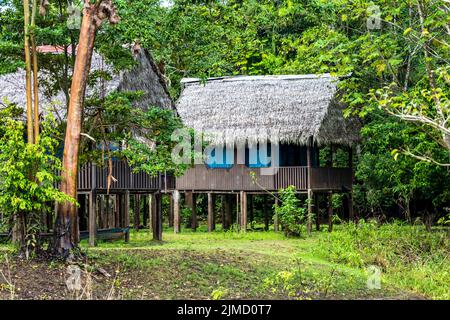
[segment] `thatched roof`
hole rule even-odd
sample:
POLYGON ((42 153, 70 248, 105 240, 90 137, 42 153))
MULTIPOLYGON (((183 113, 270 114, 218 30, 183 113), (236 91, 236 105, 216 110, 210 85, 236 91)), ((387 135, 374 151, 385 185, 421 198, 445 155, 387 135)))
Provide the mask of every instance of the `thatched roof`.
POLYGON ((332 144, 351 145, 359 141, 359 124, 355 119, 344 119, 342 112, 343 107, 336 102, 337 79, 327 74, 322 75, 256 76, 247 76, 212 78, 205 81, 198 79, 183 79, 182 83, 184 88, 176 105, 178 113, 186 125, 204 133, 215 144, 231 143, 253 143, 266 140, 305 145, 312 141, 319 145, 332 144))
MULTIPOLYGON (((102 71, 107 72, 113 76, 109 81, 99 81, 87 87, 86 96, 96 95, 104 95, 114 90, 131 91, 143 91, 144 95, 135 105, 145 109, 151 106, 155 106, 167 109, 173 109, 174 105, 167 88, 164 77, 150 55, 146 50, 140 49, 134 51, 134 55, 138 63, 132 70, 118 73, 113 70, 112 66, 107 64, 101 55, 94 52, 91 67, 91 73, 95 71, 102 71)), ((25 71, 20 68, 17 72, 0 76, 0 102, 6 99, 10 102, 25 107, 26 103, 25 86, 25 71)), ((66 98, 62 90, 53 95, 49 95, 45 90, 44 82, 52 81, 52 75, 47 73, 42 70, 39 75, 41 83, 39 89, 40 107, 42 111, 49 105, 55 106, 51 109, 57 113, 60 118, 64 119, 66 115, 66 98)), ((58 54, 62 53, 60 47, 54 47, 52 51, 46 46, 39 51, 48 54, 58 54)))
POLYGON ((137 66, 132 70, 121 74, 121 80, 117 88, 120 91, 143 91, 144 93, 138 103, 140 107, 147 108, 150 106, 156 106, 165 109, 175 109, 174 103, 170 96, 165 77, 147 50, 142 49, 134 52, 135 57, 138 62, 137 66))

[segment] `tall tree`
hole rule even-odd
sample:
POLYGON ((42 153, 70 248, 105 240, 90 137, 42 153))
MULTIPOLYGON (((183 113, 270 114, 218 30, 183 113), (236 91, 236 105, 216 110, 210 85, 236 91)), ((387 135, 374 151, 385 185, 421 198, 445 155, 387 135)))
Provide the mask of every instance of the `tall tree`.
POLYGON ((24 0, 23 4, 24 12, 24 50, 25 54, 26 74, 26 99, 27 121, 27 138, 29 143, 32 144, 34 143, 33 132, 33 118, 32 103, 31 68, 30 41, 30 34, 29 30, 30 22, 30 5, 29 0, 24 0))
POLYGON ((32 6, 31 21, 31 31, 30 35, 31 47, 32 58, 33 74, 33 105, 34 127, 34 142, 37 143, 39 138, 39 108, 38 73, 38 64, 36 44, 35 35, 36 19, 37 11, 37 0, 33 0, 32 6))
MULTIPOLYGON (((96 34, 104 20, 108 20, 111 24, 115 24, 120 21, 115 8, 111 0, 98 0, 92 3, 88 0, 85 0, 79 39, 71 87, 67 123, 63 160, 62 180, 60 190, 73 198, 77 198, 77 184, 78 156, 82 123, 83 106, 87 82, 90 69, 96 34)), ((76 205, 68 201, 58 205, 56 225, 55 230, 56 235, 55 248, 56 252, 62 255, 67 255, 72 249, 76 247, 79 241, 79 234, 77 217, 76 212, 76 205)))

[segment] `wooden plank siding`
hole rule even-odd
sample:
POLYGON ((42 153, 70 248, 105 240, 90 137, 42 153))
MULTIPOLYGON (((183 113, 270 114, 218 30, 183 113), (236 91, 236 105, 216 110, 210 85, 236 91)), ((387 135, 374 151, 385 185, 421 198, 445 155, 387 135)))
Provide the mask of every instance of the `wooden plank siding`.
MULTIPOLYGON (((308 167, 280 167, 275 175, 261 175, 259 168, 249 168, 244 165, 235 165, 229 169, 212 169, 202 165, 197 165, 193 168, 188 169, 184 175, 176 178, 176 189, 181 190, 216 191, 262 191, 262 189, 273 190, 278 190, 292 185, 296 186, 297 190, 303 191, 308 189, 308 167), (252 172, 256 173, 256 179, 259 185, 253 183, 250 173, 252 172)), ((313 190, 342 190, 344 188, 351 189, 352 185, 352 168, 311 168, 311 186, 313 190)))

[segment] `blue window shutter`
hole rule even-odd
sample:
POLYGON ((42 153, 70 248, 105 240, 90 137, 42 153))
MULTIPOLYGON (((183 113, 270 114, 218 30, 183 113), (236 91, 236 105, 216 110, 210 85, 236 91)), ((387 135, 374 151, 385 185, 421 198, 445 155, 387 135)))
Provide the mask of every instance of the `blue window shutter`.
POLYGON ((268 146, 263 148, 259 143, 256 147, 254 145, 251 149, 247 147, 246 146, 245 153, 245 163, 247 167, 252 168, 261 168, 270 167, 271 165, 271 160, 269 163, 265 163, 267 159, 262 159, 261 154, 260 156, 261 151, 266 153, 267 157, 269 157, 270 159, 271 153, 271 148, 270 144, 266 145, 268 146))
POLYGON ((212 150, 209 156, 206 160, 205 165, 209 168, 224 169, 228 169, 232 167, 233 165, 233 160, 235 159, 227 159, 227 155, 226 150, 224 147, 219 147, 212 149, 212 150))

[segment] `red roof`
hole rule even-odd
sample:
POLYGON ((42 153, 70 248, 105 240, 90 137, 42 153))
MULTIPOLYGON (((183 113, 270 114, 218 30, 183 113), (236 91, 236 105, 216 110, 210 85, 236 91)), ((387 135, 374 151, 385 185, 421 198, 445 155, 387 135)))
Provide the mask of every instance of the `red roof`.
MULTIPOLYGON (((37 52, 41 53, 60 54, 64 53, 64 48, 63 46, 47 45, 41 45, 43 46, 39 46, 36 48, 37 52)), ((68 53, 71 54, 72 50, 72 46, 70 44, 67 48, 68 53)))

